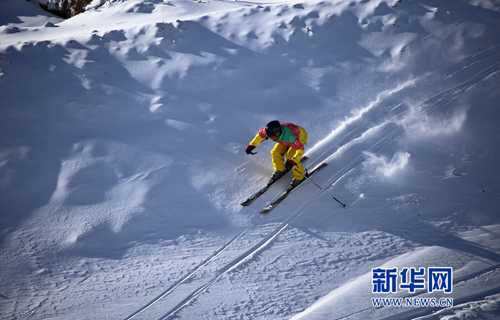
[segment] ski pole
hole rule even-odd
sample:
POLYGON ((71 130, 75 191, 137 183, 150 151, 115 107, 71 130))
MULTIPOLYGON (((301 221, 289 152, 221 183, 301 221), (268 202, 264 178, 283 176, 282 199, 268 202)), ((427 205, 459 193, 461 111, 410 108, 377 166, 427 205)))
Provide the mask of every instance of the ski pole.
POLYGON ((345 208, 346 206, 347 205, 343 203, 336 198, 328 192, 322 188, 317 184, 310 178, 303 174, 294 167, 292 168, 306 179, 310 181, 311 182, 322 191, 328 195, 339 203, 345 208))

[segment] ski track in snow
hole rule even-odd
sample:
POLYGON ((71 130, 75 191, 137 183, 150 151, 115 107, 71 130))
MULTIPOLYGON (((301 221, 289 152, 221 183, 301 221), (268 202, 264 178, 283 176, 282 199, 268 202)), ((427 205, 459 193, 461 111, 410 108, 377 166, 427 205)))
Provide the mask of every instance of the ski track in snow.
POLYGON ((165 297, 191 277, 198 271, 209 263, 219 255, 242 236, 247 229, 246 228, 229 241, 218 249, 211 255, 204 260, 191 271, 181 278, 165 291, 155 298, 150 302, 126 318, 126 320, 131 319, 135 317, 150 307, 154 304, 161 299, 165 297))
MULTIPOLYGON (((423 113, 430 114, 436 111, 448 103, 459 97, 461 93, 476 85, 482 80, 496 73, 500 70, 500 62, 495 62, 486 67, 481 71, 459 84, 445 90, 420 103, 423 113)), ((385 120, 380 124, 372 123, 362 128, 365 130, 358 130, 354 129, 339 142, 327 143, 329 144, 340 145, 336 151, 324 161, 327 162, 331 159, 335 160, 343 155, 339 151, 347 147, 352 143, 360 143, 363 138, 363 135, 371 130, 384 130, 384 127, 393 123, 393 119, 403 117, 408 111, 405 110, 391 119, 385 120)), ((497 46, 488 50, 486 55, 482 53, 471 57, 467 57, 458 63, 454 64, 451 71, 446 67, 445 79, 435 81, 430 85, 426 85, 421 89, 417 89, 414 96, 452 77, 452 75, 464 70, 497 52, 497 46), (479 59, 473 59, 478 55, 479 59), (465 65, 462 63, 468 61, 465 65)), ((366 148, 367 152, 375 152, 381 149, 403 132, 404 128, 399 126, 387 134, 381 139, 371 146, 366 148)), ((364 155, 360 154, 356 158, 346 165, 329 180, 325 184, 333 185, 338 181, 339 176, 343 176, 358 166, 364 159, 364 155)), ((406 102, 404 101, 397 103, 394 107, 391 103, 387 109, 394 110, 406 102)), ((382 101, 377 104, 386 104, 382 101)), ((358 124, 352 124, 355 128, 358 124)), ((382 114, 379 118, 383 118, 382 114)), ((379 113, 379 110, 374 111, 379 113)))
MULTIPOLYGON (((500 70, 500 65, 495 56, 498 52, 499 45, 467 57, 423 78, 412 81, 411 85, 392 91, 361 112, 361 116, 354 120, 350 119, 346 120, 348 124, 340 127, 347 133, 336 132, 335 137, 330 137, 318 143, 322 148, 326 147, 326 151, 314 156, 314 149, 307 155, 317 159, 316 163, 332 161, 346 163, 341 169, 328 174, 332 177, 321 184, 332 187, 341 180, 359 167, 365 158, 363 154, 351 156, 351 160, 343 158, 344 150, 354 143, 363 143, 366 139, 370 145, 362 149, 371 152, 376 152, 398 137, 404 130, 402 126, 393 127, 394 120, 405 116, 409 111, 393 112, 406 103, 408 98, 427 94, 430 89, 451 80, 452 85, 433 95, 417 102, 421 106, 424 113, 431 114, 457 98, 464 92, 500 70), (461 72, 466 72, 468 68, 477 64, 485 64, 479 72, 460 80, 457 85, 454 77, 461 78, 461 72), (372 130, 385 132, 382 138, 374 142, 364 136, 372 130), (359 123, 365 121, 365 117, 375 120, 363 125, 359 123)), ((301 214, 317 199, 324 194, 318 189, 311 196, 309 200, 300 206, 277 227, 244 253, 236 257, 217 271, 213 277, 188 295, 172 309, 162 315, 159 319, 168 319, 173 317, 180 311, 204 293, 214 284, 228 273, 244 264, 258 255, 261 251, 270 247, 278 236, 301 214)), ((251 224, 204 260, 194 269, 157 297, 124 320, 132 319, 161 299, 165 297, 208 264, 242 236, 251 226, 251 224)), ((385 320, 409 320, 435 311, 439 308, 427 308, 425 309, 413 310, 385 318, 385 320)), ((500 263, 472 274, 455 279, 454 285, 464 282, 481 274, 499 269, 500 263)), ((359 316, 376 308, 373 307, 350 314, 339 319, 348 319, 359 316)), ((329 167, 321 175, 326 176, 329 167)), ((473 297, 466 297, 463 301, 468 301, 473 297)), ((342 213, 343 209, 339 206, 338 212, 342 213)), ((420 293, 404 296, 413 297, 420 293)), ((255 210, 255 203, 249 210, 255 210)), ((490 293, 498 293, 487 291, 484 296, 490 293)))

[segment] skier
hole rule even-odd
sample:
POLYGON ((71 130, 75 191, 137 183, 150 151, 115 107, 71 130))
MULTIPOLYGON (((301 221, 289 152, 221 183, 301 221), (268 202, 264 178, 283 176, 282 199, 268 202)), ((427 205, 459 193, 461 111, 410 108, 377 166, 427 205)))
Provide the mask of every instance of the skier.
POLYGON ((245 152, 249 155, 257 153, 251 152, 264 140, 270 139, 277 142, 271 152, 274 171, 267 185, 269 185, 275 182, 291 169, 295 167, 296 170, 293 170, 293 178, 287 190, 291 190, 301 183, 304 178, 305 171, 301 163, 301 159, 305 151, 304 147, 307 142, 308 136, 307 132, 301 127, 294 124, 285 122, 281 123, 275 120, 268 123, 265 128, 262 128, 246 148, 245 152), (287 160, 285 161, 285 156, 287 160))

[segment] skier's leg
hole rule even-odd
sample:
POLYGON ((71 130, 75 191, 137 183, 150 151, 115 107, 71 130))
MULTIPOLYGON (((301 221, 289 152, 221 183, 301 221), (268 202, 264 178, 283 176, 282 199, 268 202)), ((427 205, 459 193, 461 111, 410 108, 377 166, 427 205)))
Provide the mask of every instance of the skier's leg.
POLYGON ((287 151, 288 147, 280 144, 276 143, 274 147, 271 151, 271 155, 273 164, 273 167, 275 171, 284 171, 285 167, 284 163, 285 163, 284 157, 287 151))
POLYGON ((304 153, 304 150, 297 150, 293 148, 291 148, 291 146, 286 155, 286 158, 289 159, 295 158, 294 161, 296 162, 296 166, 293 167, 297 170, 292 169, 293 173, 293 179, 297 180, 301 180, 305 178, 299 173, 305 174, 305 171, 303 166, 300 160, 302 157, 304 153), (295 171, 298 170, 299 172, 295 171))

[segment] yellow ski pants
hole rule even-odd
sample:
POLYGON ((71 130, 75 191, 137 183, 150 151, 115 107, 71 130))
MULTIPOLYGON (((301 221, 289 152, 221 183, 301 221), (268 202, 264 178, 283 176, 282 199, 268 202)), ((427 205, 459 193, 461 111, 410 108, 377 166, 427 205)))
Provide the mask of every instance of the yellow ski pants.
POLYGON ((305 178, 299 173, 305 174, 304 168, 300 161, 304 153, 304 150, 298 150, 291 147, 277 143, 271 151, 271 154, 273 165, 274 170, 282 171, 285 170, 285 158, 293 160, 296 164, 292 170, 293 174, 293 179, 300 180, 305 178), (296 168, 300 173, 295 170, 296 168))

